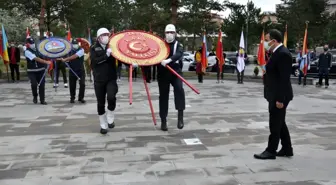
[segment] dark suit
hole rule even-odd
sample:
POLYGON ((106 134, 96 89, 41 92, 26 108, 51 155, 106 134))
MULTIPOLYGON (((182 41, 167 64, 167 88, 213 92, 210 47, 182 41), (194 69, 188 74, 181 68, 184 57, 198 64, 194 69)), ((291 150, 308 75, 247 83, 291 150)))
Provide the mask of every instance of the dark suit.
POLYGON ((18 47, 12 47, 12 46, 8 48, 8 55, 10 60, 9 67, 10 65, 11 76, 13 83, 15 80, 15 72, 16 74, 16 80, 19 81, 20 81, 20 74, 19 70, 20 58, 20 51, 18 47))
POLYGON ((283 46, 281 46, 275 50, 266 66, 266 74, 264 77, 264 82, 265 86, 264 95, 269 103, 269 116, 270 114, 269 123, 270 131, 271 133, 269 137, 268 146, 266 150, 267 151, 275 155, 279 144, 279 140, 281 139, 281 143, 283 148, 287 150, 292 149, 290 136, 285 120, 286 113, 286 109, 289 103, 293 98, 293 92, 290 78, 291 74, 292 66, 292 57, 288 49, 283 46), (284 108, 280 109, 276 108, 276 102, 284 103, 284 108))

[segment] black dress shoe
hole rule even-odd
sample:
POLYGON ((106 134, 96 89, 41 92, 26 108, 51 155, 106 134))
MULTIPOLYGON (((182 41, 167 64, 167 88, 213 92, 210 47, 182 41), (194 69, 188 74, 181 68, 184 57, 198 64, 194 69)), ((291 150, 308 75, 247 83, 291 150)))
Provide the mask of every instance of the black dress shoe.
POLYGON ((113 122, 112 124, 108 124, 108 127, 111 129, 115 127, 115 123, 113 122))
POLYGON ((167 122, 166 121, 162 121, 161 124, 161 130, 164 131, 168 131, 167 124, 167 122))
POLYGON ((47 105, 47 102, 43 101, 41 101, 42 106, 43 105, 47 105))
POLYGON ((33 99, 33 103, 36 104, 37 104, 37 97, 34 97, 33 99))
POLYGON ((254 154, 254 158, 264 160, 272 159, 276 159, 276 155, 271 153, 267 151, 265 151, 260 154, 254 154))
POLYGON ((276 156, 283 157, 290 157, 294 156, 293 151, 292 149, 288 150, 282 149, 278 152, 277 152, 276 156))
POLYGON ((183 129, 184 125, 184 124, 183 120, 178 120, 177 127, 179 129, 183 129))
POLYGON ((83 99, 77 101, 80 101, 78 102, 85 104, 87 102, 83 99))
POLYGON ((107 129, 102 129, 101 127, 100 132, 100 133, 104 135, 107 134, 108 130, 107 132, 107 129))
POLYGON ((74 99, 72 99, 71 98, 70 103, 73 103, 71 104, 75 103, 74 99))

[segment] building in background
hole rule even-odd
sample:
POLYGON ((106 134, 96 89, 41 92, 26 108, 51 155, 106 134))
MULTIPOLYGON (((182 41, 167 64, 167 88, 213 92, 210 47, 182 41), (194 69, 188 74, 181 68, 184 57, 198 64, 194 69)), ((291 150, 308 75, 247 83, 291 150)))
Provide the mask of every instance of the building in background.
POLYGON ((328 10, 331 14, 336 12, 336 0, 329 0, 328 4, 329 4, 327 8, 328 10))
POLYGON ((278 19, 275 12, 269 12, 267 11, 266 13, 266 11, 262 13, 261 24, 268 23, 266 22, 271 22, 273 24, 278 24, 278 19))

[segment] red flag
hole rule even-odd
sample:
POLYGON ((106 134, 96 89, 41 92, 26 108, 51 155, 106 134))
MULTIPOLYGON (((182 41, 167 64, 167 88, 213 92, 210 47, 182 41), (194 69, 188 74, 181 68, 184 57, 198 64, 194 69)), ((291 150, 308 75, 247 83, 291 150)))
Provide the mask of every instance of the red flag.
POLYGON ((28 26, 26 29, 26 38, 30 38, 30 32, 28 26))
POLYGON ((48 73, 51 77, 52 75, 52 71, 54 67, 53 62, 51 62, 50 66, 49 64, 48 73))
MULTIPOLYGON (((308 27, 308 23, 306 23, 306 27, 304 36, 303 45, 302 52, 302 56, 303 56, 307 55, 308 51, 307 45, 307 41, 308 27)), ((307 58, 304 59, 304 64, 302 72, 303 72, 305 76, 307 75, 308 65, 307 58)))
POLYGON ((261 36, 261 38, 258 51, 258 61, 259 65, 262 67, 264 74, 265 72, 265 67, 266 63, 265 56, 264 39, 265 41, 264 36, 264 29, 261 36))
POLYGON ((220 66, 218 66, 221 73, 222 73, 222 69, 225 62, 225 60, 223 54, 222 38, 222 32, 223 31, 219 30, 218 40, 216 50, 216 55, 218 59, 219 63, 217 64, 220 66))
POLYGON ((201 62, 202 66, 202 72, 204 73, 206 72, 207 64, 207 48, 206 37, 206 33, 204 32, 203 40, 202 45, 202 58, 201 62))
POLYGON ((68 29, 67 40, 70 41, 71 41, 72 36, 71 33, 70 28, 68 29))

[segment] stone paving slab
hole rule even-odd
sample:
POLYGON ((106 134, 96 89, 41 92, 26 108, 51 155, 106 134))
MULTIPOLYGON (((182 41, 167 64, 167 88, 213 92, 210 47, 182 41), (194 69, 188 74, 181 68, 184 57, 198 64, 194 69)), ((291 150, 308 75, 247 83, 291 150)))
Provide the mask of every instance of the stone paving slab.
MULTIPOLYGON (((47 106, 33 105, 29 84, 25 82, 17 84, 0 84, 0 185, 111 185, 272 185, 336 185, 335 169, 336 163, 336 94, 334 88, 318 89, 314 87, 301 87, 294 85, 295 99, 290 103, 287 114, 287 121, 294 147, 295 156, 291 158, 278 158, 272 161, 261 161, 253 159, 253 154, 264 150, 269 134, 267 104, 263 97, 263 87, 258 83, 245 83, 243 86, 227 80, 224 84, 215 84, 215 81, 207 80, 203 85, 191 80, 201 91, 200 95, 195 94, 185 86, 187 109, 185 113, 185 128, 181 130, 176 129, 176 110, 174 110, 173 92, 170 93, 169 132, 161 132, 158 126, 153 125, 146 94, 141 81, 133 82, 133 105, 128 104, 128 84, 123 81, 119 84, 119 92, 117 96, 116 127, 105 136, 99 134, 99 125, 96 110, 96 101, 92 84, 88 83, 86 93, 87 104, 69 104, 69 90, 61 86, 56 93, 51 84, 47 84, 47 106), (198 140, 189 146, 187 140, 198 140)), ((158 88, 156 82, 149 84, 156 116, 159 122, 158 109, 158 88)))

